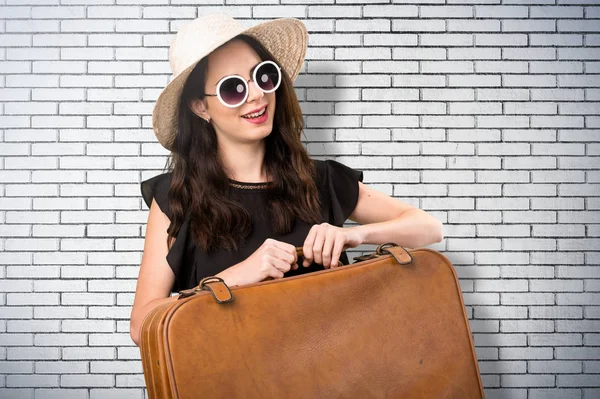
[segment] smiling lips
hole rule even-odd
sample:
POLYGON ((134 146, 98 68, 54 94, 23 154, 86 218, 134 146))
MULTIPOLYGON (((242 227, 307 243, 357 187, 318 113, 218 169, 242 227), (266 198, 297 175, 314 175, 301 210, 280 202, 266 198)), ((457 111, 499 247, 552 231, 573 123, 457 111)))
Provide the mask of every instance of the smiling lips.
POLYGON ((266 105, 259 110, 260 111, 255 111, 242 115, 243 118, 250 118, 254 117, 255 118, 263 114, 266 110, 267 105, 266 105))

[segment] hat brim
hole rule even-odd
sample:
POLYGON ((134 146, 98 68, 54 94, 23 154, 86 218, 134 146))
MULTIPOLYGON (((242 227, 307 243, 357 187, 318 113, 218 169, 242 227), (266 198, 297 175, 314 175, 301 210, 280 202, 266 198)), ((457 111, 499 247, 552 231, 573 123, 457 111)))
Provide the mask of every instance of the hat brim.
MULTIPOLYGON (((275 56, 292 81, 299 75, 306 54, 308 35, 305 25, 299 20, 295 18, 282 18, 263 22, 234 34, 230 37, 226 37, 218 43, 204 57, 223 44, 240 34, 247 34, 257 39, 275 56)), ((199 58, 169 82, 159 95, 154 105, 152 113, 152 123, 154 132, 161 145, 170 151, 178 129, 178 114, 180 97, 184 86, 190 73, 202 58, 199 58)))

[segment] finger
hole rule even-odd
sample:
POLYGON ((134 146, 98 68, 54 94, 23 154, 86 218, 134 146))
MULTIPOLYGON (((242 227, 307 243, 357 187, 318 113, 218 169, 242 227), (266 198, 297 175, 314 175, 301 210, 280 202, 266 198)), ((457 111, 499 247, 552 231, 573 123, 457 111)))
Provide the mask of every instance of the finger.
POLYGON ((338 262, 342 252, 345 245, 344 241, 340 239, 341 240, 337 240, 334 246, 334 247, 331 259, 331 267, 338 267, 338 262))
POLYGON ((291 254, 293 259, 292 262, 295 263, 298 261, 298 254, 296 250, 296 246, 291 244, 289 244, 289 250, 291 254))
POLYGON ((333 250, 333 247, 335 243, 336 232, 334 228, 329 228, 326 233, 326 237, 325 239, 321 256, 322 256, 323 265, 327 268, 332 266, 331 259, 332 254, 333 250))
POLYGON ((314 242, 318 228, 318 225, 313 225, 310 230, 305 240, 303 247, 303 258, 304 256, 303 266, 306 267, 312 263, 313 259, 313 253, 312 249, 314 244, 314 242))
POLYGON ((268 278, 276 279, 281 277, 284 273, 276 267, 274 265, 277 260, 274 256, 267 254, 263 259, 263 260, 268 267, 266 269, 266 274, 268 278))
POLYGON ((297 256, 296 251, 294 246, 294 250, 293 253, 290 253, 286 250, 280 250, 279 254, 278 255, 280 259, 287 262, 288 264, 293 265, 297 260, 297 256))
POLYGON ((327 227, 321 224, 317 232, 313 247, 313 253, 314 261, 322 265, 323 264, 322 255, 323 248, 326 237, 326 233, 327 227))
POLYGON ((304 261, 303 248, 304 247, 299 246, 294 248, 296 248, 296 259, 295 263, 299 268, 300 264, 300 259, 302 259, 302 261, 304 261))
POLYGON ((279 279, 284 277, 284 272, 276 268, 271 268, 272 271, 270 275, 274 279, 279 279))
POLYGON ((288 271, 291 267, 290 263, 289 263, 284 260, 277 258, 271 258, 271 264, 276 271, 275 270, 275 275, 279 278, 283 277, 283 274, 288 271))
MULTIPOLYGON (((274 241, 275 246, 286 253, 291 255, 291 259, 290 263, 298 261, 297 256, 296 248, 294 245, 281 241, 273 239, 274 241)), ((286 259, 290 258, 289 256, 285 256, 284 259, 286 259)))
POLYGON ((294 245, 281 241, 280 241, 271 238, 268 240, 272 240, 272 246, 268 248, 268 253, 273 256, 284 260, 291 264, 297 261, 297 255, 296 248, 294 245))

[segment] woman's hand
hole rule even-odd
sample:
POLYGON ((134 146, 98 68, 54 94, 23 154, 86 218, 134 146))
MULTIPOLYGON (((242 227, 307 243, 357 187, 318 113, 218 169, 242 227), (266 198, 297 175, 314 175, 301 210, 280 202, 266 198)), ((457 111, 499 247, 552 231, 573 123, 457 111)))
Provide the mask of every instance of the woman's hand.
POLYGON ((325 222, 317 225, 313 225, 306 238, 303 247, 303 252, 304 260, 302 265, 307 268, 313 261, 322 265, 326 268, 332 267, 333 268, 338 266, 338 261, 342 252, 348 248, 355 247, 361 244, 363 239, 356 227, 344 228, 334 226, 325 222))
POLYGON ((220 275, 229 275, 230 271, 233 273, 236 285, 244 285, 262 281, 266 279, 278 279, 284 277, 284 273, 292 269, 297 269, 298 256, 294 245, 270 238, 267 238, 259 248, 251 255, 243 261, 231 267, 220 273, 220 275))

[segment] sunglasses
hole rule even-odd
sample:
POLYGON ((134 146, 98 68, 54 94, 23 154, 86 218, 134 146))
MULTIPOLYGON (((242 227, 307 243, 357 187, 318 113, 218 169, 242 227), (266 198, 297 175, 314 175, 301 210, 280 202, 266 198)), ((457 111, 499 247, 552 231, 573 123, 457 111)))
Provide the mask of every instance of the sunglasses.
MULTIPOLYGON (((207 96, 217 96, 218 100, 225 106, 230 108, 234 108, 239 106, 245 102, 248 96, 249 90, 247 80, 238 75, 229 75, 222 78, 218 83, 216 89, 216 94, 204 94, 207 96)), ((254 70, 252 79, 263 93, 270 93, 276 90, 279 86, 281 82, 281 69, 275 62, 267 60, 258 64, 254 70)))

